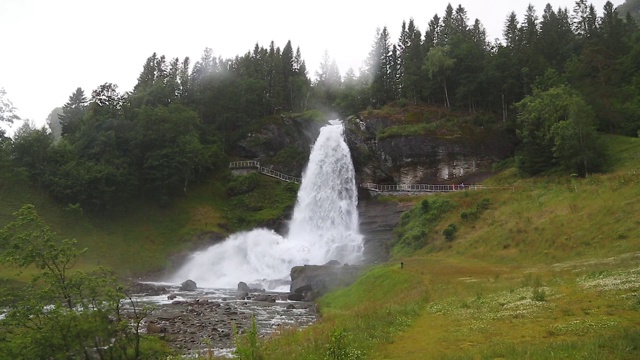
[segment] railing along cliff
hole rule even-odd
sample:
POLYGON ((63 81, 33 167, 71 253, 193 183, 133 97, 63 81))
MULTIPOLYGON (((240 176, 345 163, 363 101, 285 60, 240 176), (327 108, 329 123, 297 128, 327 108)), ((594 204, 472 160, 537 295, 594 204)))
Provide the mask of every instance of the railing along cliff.
POLYGON ((259 172, 265 175, 279 179, 283 181, 289 182, 300 183, 301 179, 276 171, 266 167, 261 166, 259 162, 255 161, 239 161, 237 162, 231 162, 229 166, 232 169, 255 169, 259 172))
MULTIPOLYGON (((441 185, 419 184, 380 185, 371 183, 364 183, 359 185, 365 189, 372 191, 379 192, 449 192, 467 190, 480 190, 487 188, 482 185, 467 185, 463 184, 441 185)), ((276 178, 288 182, 301 183, 301 179, 261 166, 258 161, 238 161, 229 163, 229 168, 234 169, 255 169, 262 174, 276 178)))

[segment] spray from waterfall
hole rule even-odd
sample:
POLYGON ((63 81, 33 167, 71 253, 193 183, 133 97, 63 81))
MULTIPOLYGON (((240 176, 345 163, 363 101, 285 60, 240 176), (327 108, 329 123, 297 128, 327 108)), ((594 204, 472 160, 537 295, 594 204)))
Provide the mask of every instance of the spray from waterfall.
POLYGON ((341 122, 334 121, 322 128, 311 152, 308 165, 303 175, 288 235, 283 237, 269 229, 258 229, 231 235, 223 242, 191 256, 189 260, 172 278, 172 283, 192 279, 201 287, 220 288, 235 288, 239 281, 258 284, 267 289, 273 288, 274 280, 287 280, 291 267, 306 264, 320 265, 332 260, 353 264, 361 261, 363 257, 363 237, 358 231, 357 192, 354 169, 349 150, 344 140, 344 130, 341 122))

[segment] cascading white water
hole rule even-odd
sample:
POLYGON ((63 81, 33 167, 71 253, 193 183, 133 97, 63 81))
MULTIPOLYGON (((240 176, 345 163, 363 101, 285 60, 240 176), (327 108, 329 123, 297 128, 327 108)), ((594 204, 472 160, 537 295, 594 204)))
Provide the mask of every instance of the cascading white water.
POLYGON ((200 287, 221 288, 235 288, 238 282, 259 283, 262 287, 270 289, 270 280, 288 279, 291 267, 306 264, 323 264, 331 260, 354 264, 362 260, 363 238, 358 229, 357 194, 354 169, 349 150, 343 138, 343 125, 338 121, 332 121, 330 125, 323 127, 312 149, 307 168, 304 172, 288 236, 284 238, 271 230, 260 229, 234 234, 221 243, 192 255, 190 259, 172 278, 171 282, 179 282, 189 279, 194 280, 200 287))

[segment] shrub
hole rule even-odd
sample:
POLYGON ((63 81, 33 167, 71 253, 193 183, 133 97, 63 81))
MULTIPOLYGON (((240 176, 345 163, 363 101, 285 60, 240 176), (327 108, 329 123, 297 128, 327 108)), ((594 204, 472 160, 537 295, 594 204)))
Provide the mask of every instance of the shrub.
POLYGON ((443 231, 442 229, 442 234, 447 241, 449 241, 453 240, 453 237, 458 230, 458 226, 457 228, 456 224, 449 224, 443 231))
POLYGON ((246 336, 240 336, 234 323, 233 325, 234 337, 236 348, 234 352, 238 359, 245 360, 256 360, 264 358, 260 353, 259 345, 258 340, 258 333, 256 321, 254 316, 252 313, 251 320, 251 329, 248 330, 246 336))
POLYGON ((446 240, 448 241, 452 241, 456 232, 457 232, 457 227, 455 224, 451 223, 443 231, 443 235, 444 235, 446 240))
POLYGON ((227 190, 227 194, 231 196, 236 196, 248 193, 253 191, 257 187, 259 182, 258 178, 258 174, 254 172, 249 174, 235 177, 232 180, 228 185, 227 190))
POLYGON ((532 300, 535 301, 541 302, 546 301, 546 291, 542 288, 538 287, 534 287, 532 291, 532 300))
POLYGON ((430 207, 427 199, 425 199, 421 201, 420 206, 423 212, 426 213, 428 212, 430 207))

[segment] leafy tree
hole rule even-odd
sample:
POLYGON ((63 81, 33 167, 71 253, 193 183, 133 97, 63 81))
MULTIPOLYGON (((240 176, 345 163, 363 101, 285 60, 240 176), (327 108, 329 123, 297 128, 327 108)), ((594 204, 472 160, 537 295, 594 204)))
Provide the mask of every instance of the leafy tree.
POLYGON ((595 122, 593 110, 589 107, 579 93, 566 85, 562 85, 548 90, 535 90, 533 95, 528 96, 517 105, 519 110, 517 126, 518 135, 522 142, 521 146, 518 152, 518 167, 527 174, 536 174, 558 165, 569 171, 585 176, 589 173, 601 170, 603 166, 604 151, 595 129, 595 122))
POLYGON ((13 104, 6 96, 6 92, 4 88, 0 88, 0 123, 7 123, 11 124, 15 121, 21 119, 16 113, 17 110, 13 104))
POLYGON ((214 144, 208 145, 202 144, 197 133, 199 122, 197 114, 183 105, 173 104, 167 107, 146 107, 141 109, 136 116, 136 136, 137 166, 140 172, 139 177, 143 193, 163 202, 179 193, 186 193, 191 183, 200 180, 202 176, 212 169, 220 166, 223 158, 220 147, 214 144))
POLYGON ((449 49, 448 47, 437 46, 429 51, 425 59, 424 68, 429 75, 430 78, 439 80, 442 85, 444 92, 445 106, 450 108, 451 106, 447 84, 447 79, 450 74, 452 68, 454 67, 456 60, 452 58, 448 55, 449 49))
POLYGON ((141 351, 141 323, 151 310, 142 308, 127 296, 111 274, 103 270, 90 274, 73 270, 84 250, 78 249, 74 240, 58 240, 56 235, 40 218, 32 205, 25 205, 15 214, 15 219, 0 230, 0 261, 4 264, 11 265, 21 269, 32 267, 37 271, 29 284, 10 299, 13 304, 6 313, 6 318, 0 321, 3 336, 0 342, 0 357, 5 358, 58 359, 80 358, 87 359, 141 359, 144 355, 141 351), (131 310, 124 312, 121 300, 128 298, 131 310))

